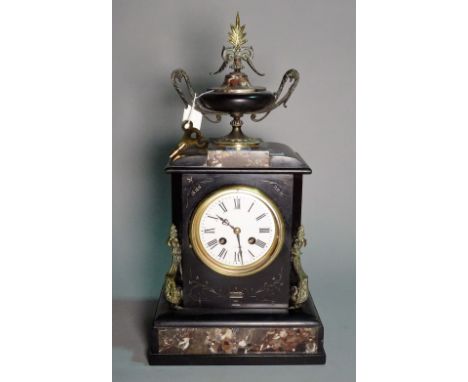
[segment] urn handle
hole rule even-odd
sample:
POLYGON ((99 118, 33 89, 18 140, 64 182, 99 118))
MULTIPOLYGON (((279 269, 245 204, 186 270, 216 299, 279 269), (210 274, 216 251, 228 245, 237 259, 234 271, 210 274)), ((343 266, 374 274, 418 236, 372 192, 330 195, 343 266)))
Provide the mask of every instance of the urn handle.
POLYGON ((185 106, 186 108, 189 104, 191 105, 195 96, 195 92, 191 84, 189 77, 186 72, 182 69, 177 69, 172 72, 171 77, 172 83, 175 89, 185 106), (187 100, 186 96, 181 88, 182 81, 184 81, 189 94, 189 100, 187 100))
POLYGON ((284 75, 278 89, 274 94, 275 98, 275 102, 266 108, 255 113, 251 114, 251 120, 257 122, 261 121, 267 117, 271 111, 282 105, 287 108, 287 103, 293 92, 297 86, 299 81, 300 76, 298 71, 294 69, 289 69, 284 75), (285 94, 281 96, 286 83, 288 80, 291 84, 285 94), (262 116, 257 118, 257 114, 266 113, 262 116))
POLYGON ((220 113, 215 112, 207 110, 201 106, 199 102, 198 97, 196 93, 192 87, 188 74, 182 69, 177 69, 172 72, 171 76, 171 80, 174 87, 177 93, 186 107, 190 105, 194 104, 196 109, 201 112, 206 119, 213 123, 219 123, 222 118, 220 113), (184 81, 187 89, 188 94, 185 94, 181 87, 182 81, 184 81), (209 115, 214 115, 214 119, 210 118, 209 115))

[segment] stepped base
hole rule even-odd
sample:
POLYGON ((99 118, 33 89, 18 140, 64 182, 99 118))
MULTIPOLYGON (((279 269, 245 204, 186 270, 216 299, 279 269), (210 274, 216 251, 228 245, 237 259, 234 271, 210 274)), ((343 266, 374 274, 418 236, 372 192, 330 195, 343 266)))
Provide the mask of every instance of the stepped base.
POLYGON ((294 364, 324 364, 326 357, 323 347, 323 327, 311 297, 298 309, 281 311, 265 310, 226 312, 215 312, 204 309, 173 309, 161 295, 156 312, 151 337, 151 348, 149 354, 149 364, 154 365, 191 365, 294 364))

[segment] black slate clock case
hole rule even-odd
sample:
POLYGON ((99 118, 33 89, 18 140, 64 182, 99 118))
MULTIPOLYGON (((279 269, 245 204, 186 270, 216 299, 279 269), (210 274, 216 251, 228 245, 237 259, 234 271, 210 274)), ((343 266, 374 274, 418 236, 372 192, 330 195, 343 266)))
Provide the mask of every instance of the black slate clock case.
POLYGON ((312 172, 303 160, 287 146, 279 144, 262 144, 257 150, 269 151, 271 158, 271 165, 266 168, 230 168, 208 167, 199 155, 187 156, 178 161, 177 165, 169 164, 165 170, 172 175, 172 206, 174 223, 179 229, 182 251, 182 278, 184 301, 184 307, 229 308, 256 308, 287 309, 289 305, 289 289, 291 273, 290 249, 294 232, 296 232, 301 220, 302 175, 312 172), (188 234, 193 213, 200 202, 213 192, 224 187, 238 185, 255 187, 269 196, 278 207, 285 222, 285 240, 281 251, 275 260, 266 268, 250 276, 236 277, 221 275, 205 265, 194 252, 188 234))
MULTIPOLYGON (((210 166, 208 158, 211 150, 220 150, 215 146, 210 146, 207 151, 192 148, 177 160, 171 160, 166 168, 172 179, 172 211, 173 223, 177 230, 181 253, 181 271, 176 280, 182 291, 181 306, 175 306, 167 301, 164 290, 157 305, 151 336, 149 359, 150 364, 321 364, 325 363, 325 352, 323 348, 323 326, 307 288, 306 300, 297 307, 291 305, 291 285, 297 285, 300 279, 292 263, 292 249, 295 237, 301 224, 302 186, 303 176, 312 172, 299 155, 283 144, 264 142, 251 150, 250 155, 254 156, 259 152, 268 152, 268 165, 263 167, 248 166, 245 162, 238 166, 233 166, 233 160, 228 161, 230 166, 210 166), (249 276, 233 277, 217 273, 203 263, 194 252, 189 239, 189 229, 193 214, 199 204, 212 193, 225 187, 238 185, 254 187, 266 194, 278 207, 284 220, 285 238, 281 251, 271 264, 259 272, 249 276), (242 338, 252 338, 249 353, 241 348, 242 338), (220 343, 218 348, 209 347, 214 335, 220 343), (282 349, 289 341, 294 344, 294 348, 282 349), (230 346, 237 346, 234 352, 230 346), (230 332, 234 337, 226 337, 230 332), (286 338, 280 338, 286 332, 286 338)), ((236 157, 236 151, 222 153, 230 157, 236 157)))

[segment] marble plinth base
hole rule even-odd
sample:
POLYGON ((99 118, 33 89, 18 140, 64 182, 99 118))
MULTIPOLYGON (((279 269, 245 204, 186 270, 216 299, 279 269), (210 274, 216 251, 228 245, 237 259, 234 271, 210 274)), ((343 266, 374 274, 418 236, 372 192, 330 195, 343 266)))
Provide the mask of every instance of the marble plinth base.
POLYGON ((204 309, 173 309, 162 296, 157 306, 151 337, 151 347, 149 351, 149 361, 150 365, 165 364, 206 364, 220 365, 225 364, 325 364, 325 353, 323 347, 323 327, 311 297, 299 309, 278 311, 257 310, 248 312, 239 310, 235 312, 216 312, 204 309))

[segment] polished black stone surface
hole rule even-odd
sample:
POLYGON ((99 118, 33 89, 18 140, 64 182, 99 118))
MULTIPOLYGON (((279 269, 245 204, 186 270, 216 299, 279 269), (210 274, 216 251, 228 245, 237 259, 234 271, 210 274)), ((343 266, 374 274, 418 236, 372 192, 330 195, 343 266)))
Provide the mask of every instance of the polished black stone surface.
POLYGON ((246 93, 237 93, 217 92, 207 93, 198 98, 201 105, 207 109, 214 111, 229 113, 252 113, 263 109, 271 105, 275 100, 273 93, 266 91, 256 91, 258 92, 246 93))

